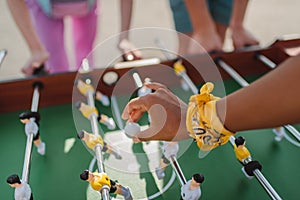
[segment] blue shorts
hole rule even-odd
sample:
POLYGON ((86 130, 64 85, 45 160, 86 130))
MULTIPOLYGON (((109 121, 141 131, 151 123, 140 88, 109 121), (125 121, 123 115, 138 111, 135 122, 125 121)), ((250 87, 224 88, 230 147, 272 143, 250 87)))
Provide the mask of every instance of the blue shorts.
MULTIPOLYGON (((184 0, 169 0, 171 9, 172 10, 175 27, 176 31, 186 33, 191 33, 193 30, 189 15, 189 14, 185 5, 184 0)), ((230 20, 232 8, 232 0, 207 0, 207 4, 211 15, 215 22, 228 26, 230 20)))

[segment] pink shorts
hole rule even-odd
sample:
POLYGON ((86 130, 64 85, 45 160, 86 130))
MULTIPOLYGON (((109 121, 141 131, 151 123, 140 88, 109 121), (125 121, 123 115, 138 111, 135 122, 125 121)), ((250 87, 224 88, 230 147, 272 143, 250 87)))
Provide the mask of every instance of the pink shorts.
POLYGON ((52 4, 52 11, 51 16, 54 18, 62 18, 69 15, 72 16, 76 16, 78 17, 85 16, 91 11, 91 7, 88 2, 89 1, 84 1, 82 2, 63 3, 56 3, 52 4))

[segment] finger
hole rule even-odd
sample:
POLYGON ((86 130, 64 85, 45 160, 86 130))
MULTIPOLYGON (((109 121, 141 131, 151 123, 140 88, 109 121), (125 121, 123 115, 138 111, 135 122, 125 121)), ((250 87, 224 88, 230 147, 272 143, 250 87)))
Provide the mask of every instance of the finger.
POLYGON ((141 98, 137 97, 139 98, 135 98, 128 102, 128 103, 125 107, 121 116, 123 120, 124 119, 129 119, 129 118, 133 112, 142 112, 142 113, 146 111, 145 104, 144 106, 144 102, 141 98))
POLYGON ((140 143, 141 142, 137 136, 134 136, 132 139, 134 143, 140 143))
POLYGON ((129 117, 129 121, 133 122, 137 122, 142 116, 145 111, 140 110, 136 110, 132 112, 131 113, 129 117))
POLYGON ((149 83, 145 83, 145 86, 153 90, 157 90, 161 88, 161 89, 165 89, 168 90, 168 88, 164 85, 160 83, 156 82, 151 82, 149 83))

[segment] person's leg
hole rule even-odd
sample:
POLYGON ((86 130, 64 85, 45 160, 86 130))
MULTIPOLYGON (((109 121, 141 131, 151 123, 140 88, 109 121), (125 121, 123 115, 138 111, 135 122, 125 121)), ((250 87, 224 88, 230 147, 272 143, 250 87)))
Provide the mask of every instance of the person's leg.
POLYGON ((68 60, 64 45, 64 28, 63 19, 53 19, 45 15, 44 13, 36 2, 37 1, 31 1, 28 5, 37 32, 42 42, 45 46, 50 56, 46 63, 46 68, 52 73, 68 71, 68 60))
POLYGON ((218 33, 218 34, 220 37, 222 44, 224 44, 226 33, 228 26, 227 26, 223 24, 216 23, 216 29, 218 33))
POLYGON ((210 12, 216 24, 216 29, 223 45, 224 43, 226 32, 229 25, 230 20, 232 11, 232 6, 233 8, 232 2, 233 4, 232 0, 217 0, 215 1, 208 1, 209 3, 210 12))
POLYGON ((91 68, 93 65, 93 60, 92 55, 89 55, 93 49, 93 45, 96 35, 97 28, 98 8, 97 10, 98 6, 97 0, 96 3, 92 10, 85 16, 79 17, 73 17, 71 21, 72 25, 72 32, 74 41, 75 55, 76 65, 76 69, 79 69, 81 65, 82 60, 88 56, 88 58, 91 68))
POLYGON ((169 0, 170 7, 171 9, 174 22, 175 30, 179 32, 178 35, 179 44, 178 47, 178 54, 180 55, 184 55, 188 53, 188 50, 190 42, 188 39, 192 36, 193 29, 188 12, 185 5, 184 0, 169 0))
POLYGON ((210 4, 211 1, 201 1, 185 0, 186 6, 189 12, 189 13, 193 28, 193 33, 192 38, 197 42, 192 42, 190 45, 189 49, 189 53, 195 54, 196 53, 202 53, 206 51, 209 52, 214 51, 218 51, 222 50, 222 44, 219 36, 217 32, 215 22, 213 18, 212 17, 210 10, 211 5, 210 4))

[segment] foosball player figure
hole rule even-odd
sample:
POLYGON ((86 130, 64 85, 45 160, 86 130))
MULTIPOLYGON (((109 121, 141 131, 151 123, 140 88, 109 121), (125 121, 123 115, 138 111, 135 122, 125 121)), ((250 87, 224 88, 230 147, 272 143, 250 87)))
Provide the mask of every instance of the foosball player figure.
POLYGON ((149 78, 145 78, 144 83, 142 87, 138 89, 137 93, 138 97, 144 96, 152 92, 152 89, 151 89, 144 85, 146 83, 151 83, 151 79, 149 78))
MULTIPOLYGON (((87 92, 90 91, 92 91, 94 94, 95 90, 94 87, 90 84, 88 84, 81 80, 77 80, 75 83, 76 88, 77 87, 81 94, 84 94, 82 95, 87 96, 87 92)), ((101 91, 96 91, 95 95, 95 99, 96 99, 101 102, 104 106, 108 106, 110 103, 108 97, 100 92, 101 91)))
POLYGON ((87 147, 93 151, 96 145, 99 144, 102 146, 102 151, 109 154, 113 154, 117 160, 122 158, 120 154, 109 145, 105 142, 103 140, 101 136, 99 135, 97 136, 93 134, 87 132, 83 130, 77 134, 77 135, 80 140, 84 142, 87 147))
POLYGON ((109 106, 110 104, 110 102, 108 96, 105 95, 99 91, 96 91, 95 98, 97 100, 101 102, 103 106, 109 106))
POLYGON ((258 161, 252 161, 251 155, 249 151, 245 146, 246 142, 244 138, 245 137, 240 136, 236 138, 235 141, 234 149, 236 157, 241 164, 243 165, 242 170, 246 177, 250 179, 253 178, 253 171, 257 169, 261 170, 262 168, 262 167, 258 161))
POLYGON ((95 91, 93 86, 90 84, 88 84, 81 80, 77 80, 75 83, 75 85, 78 89, 81 94, 85 96, 89 95, 88 94, 88 90, 89 91, 93 92, 93 95, 95 91))
POLYGON ((118 194, 123 196, 125 200, 132 200, 132 196, 129 188, 127 187, 122 186, 122 185, 111 180, 106 173, 102 173, 94 172, 93 173, 88 170, 84 170, 80 175, 80 178, 85 181, 89 182, 91 187, 95 190, 97 191, 101 191, 103 186, 107 186, 110 188, 109 193, 118 194))
POLYGON ((94 107, 88 105, 82 102, 77 102, 75 105, 75 106, 82 114, 82 115, 88 119, 90 119, 90 118, 93 113, 96 117, 97 115, 97 120, 101 123, 107 126, 107 128, 111 130, 115 129, 116 126, 114 120, 103 114, 99 114, 98 110, 94 107))
POLYGON ((186 73, 186 71, 185 67, 182 62, 183 62, 182 59, 178 59, 173 65, 174 70, 176 75, 180 77, 180 82, 181 86, 184 91, 188 91, 189 90, 189 86, 183 78, 181 77, 183 73, 186 73))
POLYGON ((34 144, 37 148, 37 152, 41 155, 45 155, 45 150, 46 146, 44 142, 43 143, 40 137, 39 129, 39 125, 40 115, 38 112, 24 112, 19 115, 20 122, 21 121, 24 125, 25 123, 25 131, 27 135, 32 131, 34 132, 33 141, 34 144))
POLYGON ((31 189, 28 183, 24 182, 22 182, 17 174, 12 174, 14 175, 9 176, 6 181, 12 188, 15 188, 14 197, 15 200, 33 200, 33 196, 31 190, 31 189))
POLYGON ((181 187, 181 199, 184 200, 198 200, 201 196, 201 191, 200 187, 204 180, 204 176, 201 174, 198 173, 193 175, 191 180, 190 180, 185 184, 181 187))
POLYGON ((116 125, 113 119, 104 114, 100 114, 100 116, 99 114, 97 120, 101 123, 105 125, 106 125, 106 127, 110 130, 114 130, 116 127, 116 125))
POLYGON ((277 127, 273 129, 273 133, 274 132, 276 136, 275 135, 275 140, 279 142, 280 141, 281 141, 284 136, 285 135, 286 135, 285 131, 283 127, 277 127))
POLYGON ((177 142, 167 142, 163 141, 163 144, 161 148, 162 150, 162 156, 160 160, 160 166, 155 169, 156 174, 158 178, 158 179, 162 179, 165 177, 165 173, 164 172, 166 168, 170 163, 170 157, 172 156, 176 157, 179 150, 179 146, 177 142))

